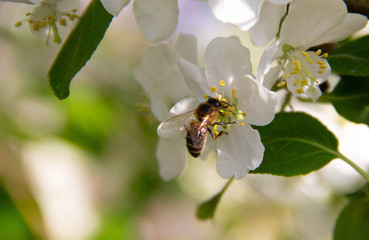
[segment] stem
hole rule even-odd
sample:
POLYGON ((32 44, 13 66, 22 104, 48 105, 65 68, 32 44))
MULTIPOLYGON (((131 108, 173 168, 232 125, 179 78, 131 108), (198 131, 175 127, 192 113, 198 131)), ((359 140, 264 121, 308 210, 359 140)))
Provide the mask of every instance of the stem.
POLYGON ((369 174, 367 173, 352 161, 343 155, 341 154, 339 154, 341 159, 347 163, 352 167, 369 183, 369 174))
POLYGON ((289 103, 292 95, 289 91, 286 96, 285 100, 282 106, 280 111, 283 112, 284 112, 284 111, 286 107, 289 103))
POLYGON ((228 189, 229 185, 233 182, 234 178, 234 176, 231 178, 230 178, 221 191, 220 193, 222 196, 224 192, 228 189))

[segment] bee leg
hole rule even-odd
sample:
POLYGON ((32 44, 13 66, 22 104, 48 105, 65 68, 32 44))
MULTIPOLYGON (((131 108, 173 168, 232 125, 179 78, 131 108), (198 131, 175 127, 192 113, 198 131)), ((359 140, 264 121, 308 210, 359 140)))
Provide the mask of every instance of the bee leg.
POLYGON ((228 136, 228 132, 224 131, 221 131, 216 134, 212 132, 213 131, 209 128, 207 128, 208 131, 214 140, 215 140, 223 134, 227 134, 228 136))
POLYGON ((220 122, 216 122, 212 124, 214 125, 225 126, 229 126, 236 123, 235 121, 233 122, 226 123, 220 122))

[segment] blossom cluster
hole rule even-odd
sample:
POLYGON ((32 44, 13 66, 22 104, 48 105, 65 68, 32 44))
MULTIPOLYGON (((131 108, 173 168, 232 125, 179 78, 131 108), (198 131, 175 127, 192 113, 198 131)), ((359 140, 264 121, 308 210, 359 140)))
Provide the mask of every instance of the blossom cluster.
MULTIPOLYGON (((179 33, 173 46, 162 41, 172 36, 176 29, 179 11, 177 0, 133 0, 133 11, 138 25, 142 33, 147 39, 155 44, 144 51, 141 56, 141 61, 134 71, 134 75, 151 101, 151 111, 161 123, 158 128, 159 141, 157 151, 161 176, 167 180, 177 177, 183 172, 187 156, 186 144, 189 150, 196 148, 201 154, 200 158, 206 158, 211 151, 217 154, 217 171, 221 177, 242 179, 250 170, 255 169, 261 164, 265 150, 258 131, 251 126, 263 126, 272 122, 276 112, 277 98, 275 91, 284 87, 296 97, 307 98, 315 101, 322 95, 319 85, 326 81, 332 72, 327 59, 328 54, 319 49, 320 45, 343 40, 364 27, 368 19, 361 14, 348 13, 346 4, 341 0, 207 0, 208 4, 214 15, 218 20, 235 26, 249 33, 253 45, 265 47, 254 76, 252 69, 249 49, 240 42, 236 36, 226 38, 220 37, 211 40, 205 51, 203 67, 199 65, 196 36, 179 33), (217 105, 208 103, 210 99, 216 100, 217 105)), ((32 11, 26 15, 32 31, 46 35, 48 40, 51 34, 57 44, 61 42, 56 25, 65 26, 67 20, 79 19, 75 9, 70 3, 74 0, 1 0, 35 5, 32 11)), ((112 16, 117 16, 130 0, 101 0, 102 5, 112 16)), ((16 26, 22 25, 19 21, 16 26)))

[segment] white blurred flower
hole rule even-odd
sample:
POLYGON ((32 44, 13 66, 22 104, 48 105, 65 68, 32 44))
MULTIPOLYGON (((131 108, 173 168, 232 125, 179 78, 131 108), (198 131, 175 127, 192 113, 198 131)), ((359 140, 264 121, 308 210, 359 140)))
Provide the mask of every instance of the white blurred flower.
MULTIPOLYGON (((133 9, 136 20, 139 27, 144 36, 151 42, 157 42, 166 39, 172 35, 176 28, 178 20, 178 16, 179 12, 177 0, 135 0, 133 4, 133 9)), ((129 0, 101 0, 102 4, 108 12, 114 16, 117 16, 123 7, 125 7, 129 2, 129 0)))
POLYGON ((323 1, 317 0, 296 0, 290 4, 289 12, 282 25, 280 33, 280 39, 272 44, 265 50, 259 64, 258 73, 258 77, 267 88, 271 88, 278 78, 283 77, 283 80, 277 86, 283 86, 287 81, 287 88, 296 96, 302 96, 310 98, 315 101, 322 95, 318 85, 327 80, 331 70, 326 58, 328 55, 319 51, 305 51, 312 47, 327 43, 336 42, 349 36, 365 26, 367 22, 367 18, 364 15, 348 13, 345 3, 340 0, 327 0, 323 1), (273 61, 278 64, 274 68, 270 68, 273 61))
MULTIPOLYGON (((238 179, 244 177, 247 172, 258 167, 263 160, 264 147, 260 140, 259 132, 251 128, 250 124, 262 126, 270 123, 273 119, 275 114, 274 110, 276 103, 276 94, 265 88, 257 81, 253 78, 252 73, 249 50, 241 45, 237 38, 215 38, 208 46, 205 53, 205 68, 203 69, 198 66, 180 58, 179 65, 188 86, 197 98, 188 99, 184 99, 179 102, 171 109, 171 113, 176 115, 193 110, 197 106, 204 101, 204 96, 207 98, 211 97, 226 102, 231 105, 222 112, 216 121, 231 125, 226 127, 229 134, 219 137, 216 143, 216 147, 218 155, 217 160, 217 169, 220 176, 224 178, 229 178, 233 176, 238 179)), ((165 158, 165 162, 170 165, 165 168, 166 172, 160 171, 166 180, 177 176, 182 172, 184 165, 183 160, 180 165, 176 160, 181 152, 172 152, 172 156, 165 158), (172 158, 172 162, 167 160, 172 158)), ((178 132, 165 129, 162 123, 158 129, 158 133, 161 139, 165 139, 173 145, 181 136, 178 132)), ((214 134, 217 135, 218 128, 224 128, 216 125, 212 127, 214 134)), ((158 153, 159 158, 167 156, 165 151, 158 153)), ((169 147, 162 147, 163 150, 169 150, 169 147)))
MULTIPOLYGON (((49 39, 51 34, 52 34, 54 42, 59 44, 62 41, 58 31, 58 26, 66 26, 68 18, 71 22, 72 21, 80 17, 75 13, 79 3, 79 1, 71 0, 1 0, 4 1, 22 3, 35 5, 31 12, 24 14, 28 17, 23 21, 27 21, 30 25, 31 31, 36 35, 42 38, 46 38, 46 45, 48 45, 49 39)), ((22 25, 22 21, 20 21, 15 24, 16 28, 22 25)))
POLYGON ((278 31, 280 20, 285 13, 287 4, 293 0, 261 0, 257 1, 253 0, 208 0, 209 4, 216 18, 222 22, 234 24, 244 31, 250 30, 251 39, 256 46, 264 46, 275 37, 278 31))

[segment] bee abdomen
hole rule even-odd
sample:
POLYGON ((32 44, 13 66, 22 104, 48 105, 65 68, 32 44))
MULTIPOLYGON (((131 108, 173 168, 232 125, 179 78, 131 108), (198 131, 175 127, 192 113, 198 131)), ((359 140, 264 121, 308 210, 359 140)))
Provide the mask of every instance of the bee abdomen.
POLYGON ((195 139, 190 135, 188 134, 186 137, 186 142, 187 148, 189 152, 192 156, 196 158, 200 156, 204 148, 205 143, 204 139, 206 138, 198 139, 200 138, 195 139))

